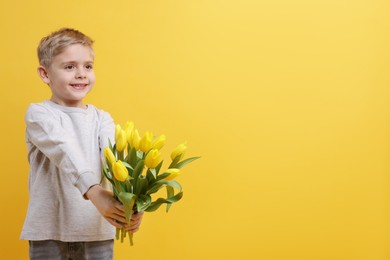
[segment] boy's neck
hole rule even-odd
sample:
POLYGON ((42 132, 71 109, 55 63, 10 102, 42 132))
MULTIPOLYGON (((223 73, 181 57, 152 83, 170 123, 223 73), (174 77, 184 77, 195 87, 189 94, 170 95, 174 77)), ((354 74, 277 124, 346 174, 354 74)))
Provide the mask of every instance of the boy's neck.
POLYGON ((71 103, 73 102, 68 103, 61 101, 57 100, 52 97, 50 100, 51 101, 54 103, 56 103, 58 105, 66 107, 75 107, 85 109, 89 108, 88 107, 87 105, 82 103, 83 102, 77 102, 71 103))

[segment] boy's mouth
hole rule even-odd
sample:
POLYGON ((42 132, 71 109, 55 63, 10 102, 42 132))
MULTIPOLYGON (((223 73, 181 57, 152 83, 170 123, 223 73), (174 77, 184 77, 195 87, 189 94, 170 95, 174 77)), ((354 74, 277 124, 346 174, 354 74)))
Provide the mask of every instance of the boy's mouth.
POLYGON ((87 84, 70 84, 73 88, 78 89, 83 89, 87 87, 89 85, 87 84))

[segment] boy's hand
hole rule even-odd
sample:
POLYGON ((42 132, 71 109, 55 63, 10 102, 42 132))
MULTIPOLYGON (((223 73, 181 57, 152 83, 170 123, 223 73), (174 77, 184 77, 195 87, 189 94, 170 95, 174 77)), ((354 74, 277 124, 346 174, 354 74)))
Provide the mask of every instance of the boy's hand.
MULTIPOLYGON (((94 185, 85 193, 85 197, 91 201, 95 206, 101 214, 109 223, 118 228, 126 227, 125 223, 127 222, 125 218, 123 205, 114 198, 112 192, 109 191, 103 188, 99 185, 94 185)), ((140 219, 139 221, 137 217, 137 221, 133 221, 139 224, 133 227, 138 230, 140 219)), ((134 226, 131 224, 131 228, 134 226)))
POLYGON ((133 214, 129 225, 126 224, 124 227, 127 231, 133 232, 133 233, 138 231, 141 223, 142 221, 143 216, 144 212, 142 211, 135 214, 133 214))

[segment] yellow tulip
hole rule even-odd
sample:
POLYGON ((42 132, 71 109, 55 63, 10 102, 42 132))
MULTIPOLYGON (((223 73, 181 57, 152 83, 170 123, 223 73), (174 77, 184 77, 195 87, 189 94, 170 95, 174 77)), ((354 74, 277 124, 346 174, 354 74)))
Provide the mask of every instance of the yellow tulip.
POLYGON ((178 156, 180 155, 180 159, 182 158, 187 150, 187 146, 186 143, 186 142, 179 145, 175 148, 171 154, 171 159, 173 160, 178 156))
POLYGON ((162 134, 163 135, 161 135, 153 140, 151 145, 152 147, 152 148, 160 150, 164 145, 166 140, 166 136, 162 134))
POLYGON ((117 140, 119 136, 119 134, 122 129, 120 125, 118 124, 117 123, 115 130, 115 140, 117 140))
POLYGON ((180 176, 180 170, 175 168, 170 168, 172 169, 168 169, 164 172, 166 172, 171 174, 164 179, 166 180, 172 180, 178 176, 179 174, 180 176))
POLYGON ((122 151, 126 148, 127 144, 127 140, 126 133, 120 126, 119 123, 116 127, 115 133, 116 149, 121 152, 122 151))
POLYGON ((161 154, 158 149, 153 149, 149 151, 145 159, 145 164, 147 167, 148 168, 155 168, 160 162, 161 154))
POLYGON ((131 147, 134 147, 137 151, 139 148, 140 139, 139 133, 137 129, 133 129, 132 134, 131 132, 131 137, 129 142, 131 147))
POLYGON ((106 147, 104 150, 104 155, 107 161, 111 163, 111 166, 115 161, 116 163, 116 159, 113 153, 109 147, 106 147))
POLYGON ((124 129, 126 133, 128 143, 130 143, 131 137, 132 132, 134 128, 134 123, 132 121, 128 121, 127 120, 126 125, 124 129))
POLYGON ((151 149, 151 147, 153 136, 152 132, 146 132, 144 136, 141 139, 139 145, 139 149, 146 153, 147 152, 151 149))
POLYGON ((119 161, 114 163, 112 167, 113 173, 115 178, 119 181, 123 182, 127 179, 128 175, 128 171, 126 167, 124 166, 123 162, 119 160, 119 161))

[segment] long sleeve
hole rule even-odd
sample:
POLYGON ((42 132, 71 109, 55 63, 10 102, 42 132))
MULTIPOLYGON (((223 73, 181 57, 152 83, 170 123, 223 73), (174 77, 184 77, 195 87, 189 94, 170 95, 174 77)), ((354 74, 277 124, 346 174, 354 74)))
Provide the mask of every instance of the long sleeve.
POLYGON ((88 161, 78 142, 79 138, 70 135, 70 132, 66 131, 62 125, 67 123, 60 120, 56 115, 43 106, 35 105, 31 105, 27 111, 25 118, 26 126, 27 126, 26 131, 27 140, 29 141, 35 146, 57 167, 70 178, 71 182, 78 188, 82 195, 93 185, 97 183, 93 179, 94 173, 90 166, 88 161))

